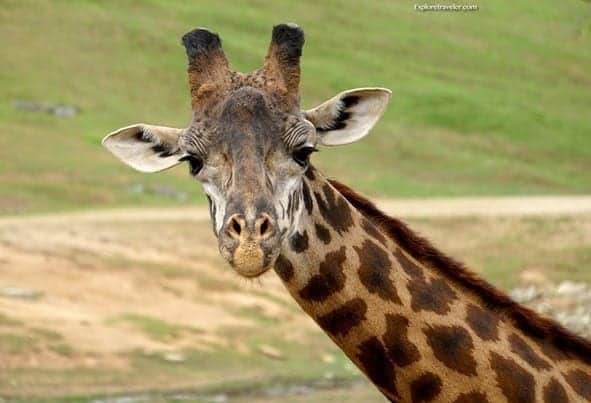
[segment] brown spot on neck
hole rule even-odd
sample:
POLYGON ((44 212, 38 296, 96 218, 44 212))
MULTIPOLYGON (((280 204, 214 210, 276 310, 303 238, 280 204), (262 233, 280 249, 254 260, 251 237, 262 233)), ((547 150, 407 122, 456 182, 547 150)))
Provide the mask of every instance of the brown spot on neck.
POLYGON ((464 393, 460 394, 453 403, 489 403, 489 401, 484 393, 473 391, 474 392, 464 393))
POLYGON ((399 395, 396 386, 396 376, 394 366, 391 361, 387 358, 386 352, 384 347, 380 342, 377 337, 371 337, 360 344, 358 348, 359 352, 357 356, 363 370, 373 383, 380 388, 385 395, 393 401, 397 401, 399 395))
POLYGON ((591 402, 591 374, 587 373, 579 369, 575 369, 577 370, 572 370, 566 374, 565 378, 569 385, 574 389, 577 394, 591 402))
POLYGON ((477 336, 486 341, 495 341, 499 339, 498 334, 498 329, 499 319, 497 315, 491 312, 473 304, 469 304, 467 307, 467 311, 466 322, 476 334, 477 336))
POLYGON ((474 345, 471 337, 467 330, 458 326, 445 326, 439 325, 430 327, 424 330, 429 345, 433 351, 436 358, 449 368, 466 375, 476 375, 476 362, 473 356, 474 345))
POLYGON ((329 230, 324 226, 322 224, 316 223, 315 226, 316 236, 317 234, 318 239, 322 241, 325 245, 328 245, 331 241, 332 238, 329 230))
POLYGON ((350 207, 344 198, 339 195, 329 184, 325 184, 322 189, 324 197, 319 192, 314 192, 315 200, 321 214, 327 223, 329 225, 340 234, 343 233, 353 226, 353 221, 350 207))
POLYGON ((420 358, 420 354, 418 348, 409 340, 408 335, 409 319, 401 315, 387 314, 386 317, 386 332, 383 337, 383 338, 388 355, 395 364, 401 367, 407 366, 419 360, 420 358))
POLYGON ((555 343, 550 339, 544 338, 546 339, 536 340, 543 354, 552 361, 558 362, 561 361, 568 360, 572 358, 569 352, 564 350, 565 346, 560 346, 555 343))
POLYGON ((515 334, 511 334, 508 340, 510 345, 511 351, 518 355, 526 362, 534 368, 539 369, 549 369, 550 367, 549 363, 546 360, 542 359, 524 339, 515 334))
POLYGON ((293 251, 297 253, 301 253, 308 249, 309 244, 308 235, 306 230, 304 230, 303 233, 296 232, 291 236, 290 241, 290 245, 293 251))
POLYGON ((408 282, 407 287, 411 297, 411 307, 415 312, 426 311, 430 311, 442 315, 449 313, 450 306, 457 297, 456 294, 446 282, 446 280, 439 278, 428 281, 423 281, 420 279, 416 278, 408 282))
POLYGON ((490 363, 492 368, 496 374, 496 381, 501 390, 509 402, 516 403, 535 403, 535 383, 533 375, 527 371, 511 359, 505 358, 498 354, 493 352, 491 355, 490 363))
POLYGON ((300 297, 305 300, 322 301, 335 293, 341 291, 345 284, 346 277, 344 273, 343 265, 346 259, 346 247, 342 246, 338 251, 328 253, 325 257, 324 261, 320 263, 319 270, 319 274, 312 276, 304 288, 299 293, 300 297))
POLYGON ((566 392, 564 388, 556 379, 552 378, 548 384, 544 387, 543 392, 544 403, 561 403, 568 402, 568 398, 566 392))
POLYGON ((415 278, 423 280, 424 276, 423 270, 406 256, 399 248, 394 253, 395 256, 402 268, 411 278, 415 278))
POLYGON ((361 247, 353 247, 358 254, 360 265, 358 271, 359 278, 361 282, 371 294, 376 294, 385 301, 394 302, 400 304, 401 302, 396 289, 390 276, 392 269, 392 265, 388 255, 384 250, 372 241, 365 240, 361 247))
POLYGON ((384 246, 386 246, 387 245, 385 236, 377 229, 377 227, 368 220, 366 218, 362 218, 361 222, 361 226, 366 233, 375 239, 379 242, 384 246))
POLYGON ((429 402, 433 401, 440 393, 442 388, 442 381, 440 377, 431 372, 426 372, 412 382, 410 386, 412 402, 414 403, 429 402))
POLYGON ((367 306, 366 302, 359 298, 354 298, 328 313, 319 317, 317 321, 320 326, 327 332, 332 335, 341 337, 347 335, 349 331, 360 324, 365 320, 367 311, 367 306))
POLYGON ((292 278, 294 274, 294 268, 292 263, 286 258, 280 254, 275 263, 274 267, 275 271, 281 279, 285 282, 289 282, 292 278))

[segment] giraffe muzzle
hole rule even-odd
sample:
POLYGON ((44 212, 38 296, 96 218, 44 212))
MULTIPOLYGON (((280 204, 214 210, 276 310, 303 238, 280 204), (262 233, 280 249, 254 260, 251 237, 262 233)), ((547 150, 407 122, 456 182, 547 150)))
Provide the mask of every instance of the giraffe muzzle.
POLYGON ((271 268, 279 253, 279 238, 275 220, 268 213, 261 213, 254 219, 248 219, 242 214, 233 214, 227 220, 219 236, 219 246, 221 254, 240 275, 251 278, 259 276, 271 268))

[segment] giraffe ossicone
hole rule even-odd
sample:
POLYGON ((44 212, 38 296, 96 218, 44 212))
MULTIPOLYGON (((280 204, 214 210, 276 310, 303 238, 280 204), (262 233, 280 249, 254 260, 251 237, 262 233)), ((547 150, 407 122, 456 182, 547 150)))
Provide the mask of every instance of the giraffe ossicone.
POLYGON ((371 202, 339 183, 328 180, 310 164, 310 157, 317 147, 347 144, 364 138, 384 113, 391 94, 386 88, 366 88, 344 91, 313 109, 301 110, 299 103, 300 59, 304 42, 303 30, 293 23, 274 26, 268 52, 261 69, 246 74, 230 70, 219 36, 201 27, 186 34, 182 40, 187 55, 192 114, 190 125, 181 129, 143 124, 130 125, 106 136, 102 144, 121 160, 141 172, 158 172, 186 162, 193 177, 200 182, 209 202, 211 218, 221 254, 238 274, 254 278, 273 268, 297 303, 305 310, 390 401, 406 402, 538 402, 591 401, 591 343, 516 303, 412 232, 405 224, 380 212, 371 202))

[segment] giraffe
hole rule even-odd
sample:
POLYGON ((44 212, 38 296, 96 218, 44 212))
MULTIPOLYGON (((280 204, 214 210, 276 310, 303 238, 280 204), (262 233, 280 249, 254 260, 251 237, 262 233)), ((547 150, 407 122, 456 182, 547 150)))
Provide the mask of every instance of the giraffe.
POLYGON ((385 111, 391 92, 382 88, 364 88, 344 91, 315 108, 303 111, 299 105, 300 59, 304 41, 303 30, 293 23, 274 26, 271 43, 262 68, 246 74, 231 71, 217 35, 201 27, 186 34, 182 39, 187 55, 192 118, 187 129, 137 124, 117 130, 103 139, 104 146, 129 166, 143 172, 163 171, 186 161, 191 175, 203 185, 221 255, 238 274, 251 279, 273 269, 295 300, 384 395, 392 402, 564 402, 591 401, 591 344, 552 321, 520 305, 415 234, 404 223, 379 211, 370 201, 339 182, 327 179, 309 161, 317 146, 337 146, 364 138, 385 111))

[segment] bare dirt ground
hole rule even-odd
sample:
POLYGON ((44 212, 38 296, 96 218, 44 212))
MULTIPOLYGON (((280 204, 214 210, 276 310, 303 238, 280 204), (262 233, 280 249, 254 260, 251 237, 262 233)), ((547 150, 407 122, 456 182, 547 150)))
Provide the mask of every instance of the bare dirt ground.
MULTIPOLYGON (((118 391, 124 388, 141 389, 147 385, 138 368, 148 367, 162 376, 149 382, 150 388, 189 387, 208 384, 220 369, 210 362, 229 354, 241 356, 240 361, 260 362, 251 373, 262 378, 276 366, 306 373, 307 356, 298 357, 298 349, 307 349, 319 362, 318 373, 328 377, 358 374, 333 348, 314 323, 299 311, 275 275, 270 273, 255 281, 246 281, 233 274, 219 257, 205 208, 145 208, 0 218, 0 396, 36 395, 118 391), (207 376, 185 376, 197 372, 195 368, 208 368, 207 376), (104 371, 127 374, 114 382, 104 371), (69 377, 86 376, 62 389, 69 377), (205 360, 192 362, 194 354, 205 354, 205 360)), ((503 253, 507 236, 515 236, 515 230, 530 235, 533 227, 540 228, 540 241, 558 245, 555 250, 563 252, 565 243, 581 245, 585 252, 591 243, 591 196, 574 197, 483 198, 422 200, 382 200, 377 204, 388 212, 403 218, 415 219, 422 233, 433 233, 436 240, 456 253, 497 242, 497 253, 503 253), (462 227, 464 235, 449 242, 443 229, 462 227), (555 224, 539 226, 539 220, 550 220, 555 224), (431 219, 440 220, 438 225, 430 224, 431 219)), ((518 265, 527 275, 546 280, 546 269, 534 260, 518 265)), ((468 261, 486 266, 488 256, 468 255, 468 261)), ((235 376, 244 375, 243 369, 237 367, 235 376)))
MULTIPOLYGON (((249 325, 249 321, 230 312, 235 308, 257 306, 268 316, 285 314, 279 303, 270 303, 267 295, 288 300, 278 280, 270 275, 260 281, 264 286, 243 283, 220 261, 216 246, 202 211, 198 209, 195 214, 181 220, 184 230, 172 231, 179 227, 174 218, 164 216, 159 212, 132 212, 128 214, 103 212, 92 214, 48 216, 18 220, 8 219, 0 221, 0 250, 1 284, 10 292, 13 287, 29 290, 38 296, 0 298, 0 311, 10 318, 23 321, 31 326, 59 332, 67 342, 86 352, 101 356, 137 348, 149 351, 175 348, 188 344, 206 349, 212 344, 224 342, 212 334, 225 326, 249 325), (195 332, 179 338, 174 342, 154 340, 150 332, 135 332, 127 327, 125 317, 131 313, 148 318, 163 318, 179 327, 194 328, 195 332), (256 286, 257 291, 264 290, 265 297, 252 292, 256 286), (207 299, 199 299, 199 293, 208 292, 207 299), (200 235, 185 235, 191 228, 200 235), (163 220, 169 228, 161 228, 163 220), (195 279, 201 279, 205 286, 195 279)), ((69 365, 76 362, 68 358, 69 365)), ((107 357, 110 363, 114 357, 107 357)))
MULTIPOLYGON (((538 196, 516 197, 473 197, 449 198, 377 199, 376 204, 387 213, 405 218, 416 217, 432 218, 437 217, 483 217, 573 215, 591 213, 591 196, 581 195, 573 196, 538 196)), ((144 221, 183 221, 187 220, 196 221, 208 220, 209 216, 206 207, 168 207, 162 208, 121 209, 84 211, 69 213, 21 216, 8 216, 0 217, 0 225, 4 226, 11 223, 27 222, 62 222, 66 219, 72 219, 79 222, 144 221)))

